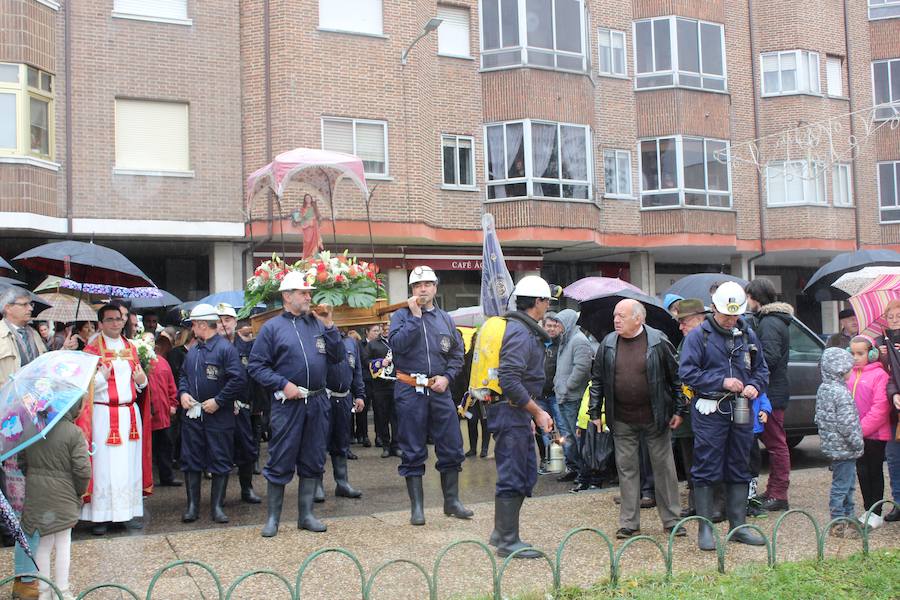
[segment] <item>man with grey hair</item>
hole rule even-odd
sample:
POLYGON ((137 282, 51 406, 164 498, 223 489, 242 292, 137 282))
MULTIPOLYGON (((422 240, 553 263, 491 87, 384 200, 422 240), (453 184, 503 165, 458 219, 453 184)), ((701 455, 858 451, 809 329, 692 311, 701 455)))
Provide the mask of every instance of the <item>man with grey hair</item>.
MULTIPOLYGON (((642 435, 647 443, 655 482, 657 508, 666 532, 670 533, 679 520, 680 504, 670 431, 681 424, 684 409, 674 347, 661 331, 645 325, 646 311, 641 303, 631 299, 624 299, 614 309, 614 331, 605 337, 598 348, 592 367, 589 410, 590 417, 599 428, 605 407, 606 424, 610 427, 614 437, 621 498, 618 539, 627 539, 640 533, 640 485, 639 442, 642 435)), ((676 535, 685 535, 682 528, 676 535)))
MULTIPOLYGON (((47 350, 37 331, 27 325, 34 311, 28 290, 12 286, 0 292, 0 307, 3 317, 0 321, 0 384, 4 383, 21 368, 47 350)), ((17 576, 14 584, 13 595, 20 598, 38 598, 38 585, 36 580, 18 577, 19 574, 33 572, 31 563, 17 543, 15 550, 15 572, 17 576)), ((22 477, 15 455, 3 463, 3 475, 0 485, 6 495, 6 475, 22 477)), ((32 548, 36 553, 36 537, 29 540, 32 548)))

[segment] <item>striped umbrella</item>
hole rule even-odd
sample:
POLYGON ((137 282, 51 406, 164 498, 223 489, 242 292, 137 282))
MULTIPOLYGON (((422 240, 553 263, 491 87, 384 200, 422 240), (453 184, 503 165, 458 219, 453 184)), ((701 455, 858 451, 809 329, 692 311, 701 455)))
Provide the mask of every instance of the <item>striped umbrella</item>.
POLYGON ((858 319, 860 333, 876 336, 882 333, 886 325, 884 315, 887 306, 891 301, 900 299, 900 275, 884 275, 879 277, 863 289, 856 295, 850 297, 849 301, 858 319))

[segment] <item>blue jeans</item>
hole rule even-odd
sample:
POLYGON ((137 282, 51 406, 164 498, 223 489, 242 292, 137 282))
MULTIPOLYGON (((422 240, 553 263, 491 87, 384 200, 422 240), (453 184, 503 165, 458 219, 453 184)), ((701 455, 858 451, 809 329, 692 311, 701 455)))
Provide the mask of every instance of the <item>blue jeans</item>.
POLYGON ((856 460, 834 460, 832 464, 832 483, 830 491, 829 507, 831 519, 843 516, 852 518, 854 514, 854 499, 856 472, 856 460))
MULTIPOLYGON (((551 395, 536 401, 540 408, 550 415, 554 424, 558 424, 560 420, 560 415, 557 401, 555 395, 551 395)), ((545 446, 549 448, 549 445, 551 441, 550 433, 539 430, 542 432, 542 436, 545 446)))
POLYGON ((900 503, 900 441, 891 440, 886 443, 886 460, 888 465, 888 469, 892 499, 896 502, 900 503))
POLYGON ((577 447, 575 434, 577 426, 577 420, 581 402, 570 401, 559 404, 560 419, 558 423, 558 427, 561 435, 565 437, 564 449, 566 461, 566 466, 568 471, 580 472, 580 466, 581 462, 577 447))
MULTIPOLYGON (((14 551, 14 565, 16 575, 27 573, 33 573, 37 571, 36 565, 25 553, 25 552, 17 542, 14 551)), ((37 528, 31 536, 25 533, 29 548, 34 556, 37 556, 38 547, 40 539, 40 535, 37 528)), ((34 578, 24 577, 22 581, 30 582, 34 578)))

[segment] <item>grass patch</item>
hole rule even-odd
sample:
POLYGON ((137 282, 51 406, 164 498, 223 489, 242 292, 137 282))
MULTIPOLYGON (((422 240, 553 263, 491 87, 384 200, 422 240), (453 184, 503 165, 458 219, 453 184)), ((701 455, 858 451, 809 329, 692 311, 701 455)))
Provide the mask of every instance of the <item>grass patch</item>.
MULTIPOLYGON (((740 566, 721 576, 716 572, 677 574, 668 583, 662 576, 648 575, 631 576, 622 579, 619 586, 614 588, 604 584, 590 589, 564 588, 558 596, 559 600, 590 600, 611 598, 633 600, 672 598, 683 600, 733 599, 740 598, 790 600, 814 599, 819 600, 893 600, 900 599, 900 549, 871 551, 868 556, 857 554, 838 559, 827 559, 821 562, 813 560, 790 563, 779 563, 774 570, 757 564, 740 566)), ((516 600, 543 600, 548 597, 543 592, 516 596, 516 600)), ((489 600, 490 596, 481 596, 480 599, 489 600)))

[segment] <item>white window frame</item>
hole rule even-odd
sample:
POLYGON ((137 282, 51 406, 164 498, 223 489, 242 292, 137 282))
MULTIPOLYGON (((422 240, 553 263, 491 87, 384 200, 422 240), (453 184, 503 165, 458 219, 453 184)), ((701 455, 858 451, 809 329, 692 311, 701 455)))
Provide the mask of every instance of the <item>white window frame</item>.
POLYGON ((900 0, 868 0, 868 16, 869 20, 880 20, 900 17, 900 0))
POLYGON ((0 157, 27 157, 52 162, 55 155, 55 95, 53 88, 56 82, 55 75, 28 65, 19 63, 2 63, 3 65, 15 67, 17 74, 17 82, 0 82, 0 93, 13 96, 14 106, 15 146, 11 148, 0 148, 0 157), (33 151, 31 143, 31 99, 47 103, 47 134, 48 154, 33 151), (36 73, 38 84, 37 88, 28 83, 29 70, 36 73), (42 84, 47 81, 46 89, 42 84))
POLYGON ((555 201, 593 203, 593 179, 592 134, 590 126, 584 124, 525 119, 486 123, 483 128, 485 193, 485 202, 500 202, 533 198, 555 201), (562 167, 561 149, 562 139, 559 129, 564 126, 580 128, 585 131, 586 167, 586 180, 536 178, 533 173, 532 124, 557 125, 557 141, 560 160, 560 171, 562 167), (504 126, 504 157, 507 157, 505 127, 514 124, 523 124, 523 149, 525 176, 520 178, 490 180, 488 131, 489 127, 504 126), (587 198, 572 198, 534 195, 534 183, 587 186, 587 198), (503 198, 489 198, 490 188, 498 184, 526 184, 526 195, 503 198))
POLYGON ((900 62, 900 57, 893 59, 878 60, 872 61, 871 68, 872 96, 876 106, 873 117, 876 121, 889 120, 900 116, 900 97, 896 98, 891 97, 889 102, 879 104, 875 98, 876 91, 875 70, 877 64, 887 64, 887 84, 888 94, 891 95, 892 86, 891 63, 900 62))
POLYGON ((797 206, 827 206, 827 171, 823 163, 819 161, 788 160, 786 161, 771 161, 767 163, 764 175, 766 188, 766 205, 770 208, 775 208, 797 206), (798 201, 789 201, 787 192, 790 178, 797 176, 788 172, 788 165, 800 169, 803 187, 803 198, 798 201), (783 202, 773 202, 771 192, 771 178, 778 173, 770 174, 770 169, 780 169, 783 183, 783 202), (820 175, 815 178, 810 178, 802 173, 811 170, 820 175))
MULTIPOLYGON (((324 146, 324 129, 326 121, 341 122, 348 122, 352 123, 353 155, 358 156, 357 151, 357 137, 356 128, 358 124, 376 124, 383 126, 383 133, 385 165, 384 173, 373 173, 365 172, 365 178, 368 180, 391 180, 389 164, 388 129, 388 122, 384 120, 377 120, 326 116, 322 116, 320 122, 320 144, 324 150, 328 150, 324 146)), ((365 162, 364 158, 360 157, 359 158, 365 162)))
POLYGON ((608 198, 630 200, 634 200, 632 176, 633 178, 631 151, 613 148, 605 148, 602 155, 603 161, 604 187, 604 197, 608 198), (611 191, 606 185, 606 164, 607 154, 612 155, 616 168, 613 180, 618 182, 619 178, 619 162, 623 157, 627 162, 628 166, 627 175, 628 189, 624 191, 618 189, 611 191))
POLYGON ((632 23, 632 48, 634 59, 634 90, 639 91, 677 87, 700 90, 713 93, 728 93, 728 74, 724 24, 672 15, 636 20, 632 23), (700 73, 680 69, 678 61, 678 42, 677 23, 678 19, 697 23, 697 43, 700 69, 700 73), (720 48, 723 71, 722 75, 703 73, 703 56, 701 28, 704 24, 718 27, 720 31, 720 48), (651 54, 654 65, 654 71, 638 73, 637 25, 644 22, 651 22, 651 33, 652 37, 651 54), (669 24, 669 50, 671 69, 656 70, 655 61, 656 38, 653 22, 667 20, 669 24), (672 75, 672 83, 668 84, 652 86, 640 86, 640 79, 644 77, 655 77, 672 75), (679 75, 682 71, 685 75, 700 76, 701 86, 690 85, 681 81, 679 75), (722 80, 723 89, 708 88, 702 86, 703 78, 722 80))
POLYGON ((597 57, 598 72, 599 76, 628 79, 627 37, 626 32, 610 28, 600 27, 598 30, 598 59, 597 57), (607 72, 602 70, 601 64, 602 64, 601 58, 604 48, 601 41, 601 37, 604 32, 609 33, 611 46, 609 48, 610 58, 609 62, 611 69, 614 63, 612 42, 613 36, 621 36, 622 41, 623 63, 623 70, 620 74, 612 70, 607 72))
POLYGON ((369 0, 372 2, 377 2, 381 10, 381 21, 378 31, 369 31, 353 29, 342 27, 335 27, 322 24, 322 17, 321 6, 322 2, 334 3, 338 0, 319 0, 316 5, 316 10, 318 11, 317 30, 321 31, 364 36, 382 38, 386 37, 384 34, 384 4, 383 0, 369 0))
POLYGON ((877 202, 879 210, 879 223, 896 223, 900 222, 900 216, 899 214, 897 219, 889 220, 884 220, 883 215, 885 210, 896 211, 900 213, 900 189, 897 188, 900 186, 900 176, 898 176, 898 167, 900 167, 900 161, 880 161, 876 163, 876 174, 877 202), (894 191, 894 204, 886 207, 881 205, 881 178, 880 173, 882 165, 891 165, 894 191))
POLYGON ((471 55, 471 13, 469 9, 464 7, 437 4, 437 15, 441 19, 441 11, 455 11, 461 14, 464 12, 467 18, 466 23, 466 46, 463 53, 443 52, 440 49, 440 41, 441 29, 449 24, 447 19, 444 19, 437 31, 438 37, 438 55, 445 57, 466 59, 470 60, 474 58, 471 55))
POLYGON ((730 140, 714 138, 706 138, 695 136, 667 135, 654 137, 640 138, 637 142, 636 148, 638 160, 638 180, 640 184, 639 195, 642 211, 661 210, 668 210, 682 208, 700 210, 733 211, 733 176, 730 157, 730 140), (728 158, 724 163, 727 170, 728 188, 727 192, 709 189, 708 174, 704 159, 704 169, 705 189, 686 188, 684 181, 684 142, 686 140, 702 140, 705 158, 707 142, 724 143, 728 158), (655 141, 657 145, 657 165, 659 165, 659 141, 673 138, 675 142, 676 154, 676 186, 654 190, 644 190, 641 146, 644 142, 655 141), (659 206, 644 206, 644 196, 678 194, 678 203, 659 206), (685 194, 707 194, 707 206, 690 205, 685 203, 685 194), (709 198, 711 196, 728 197, 728 206, 709 206, 709 198))
POLYGON ((820 70, 821 66, 819 52, 804 50, 787 50, 781 51, 761 53, 759 58, 760 74, 761 97, 773 97, 799 95, 823 96, 822 91, 820 70), (785 92, 782 80, 782 56, 794 54, 798 82, 797 89, 785 92), (765 58, 773 55, 777 57, 779 88, 778 92, 766 90, 764 62, 765 58), (802 89, 800 84, 804 60, 806 65, 806 73, 807 89, 802 89), (810 81, 810 76, 813 72, 816 76, 817 90, 813 90, 810 81), (811 69, 811 60, 815 56, 815 69, 811 69))
POLYGON ((853 207, 853 194, 852 169, 850 163, 834 163, 832 166, 832 201, 834 206, 839 207, 853 207), (844 186, 841 181, 842 177, 846 179, 846 198, 838 198, 841 191, 844 186))
MULTIPOLYGON (((526 0, 517 0, 517 14, 518 46, 503 47, 503 30, 502 5, 498 6, 498 16, 501 47, 497 48, 486 49, 484 45, 484 15, 483 4, 486 0, 478 0, 481 65, 481 71, 503 70, 523 67, 579 73, 589 73, 590 45, 587 36, 586 25, 587 17, 585 5, 585 0, 576 0, 579 5, 579 34, 581 38, 581 51, 577 53, 558 49, 556 35, 556 0, 551 0, 551 9, 554 24, 552 28, 553 50, 529 46, 527 31, 527 17, 526 0), (484 67, 484 57, 496 54, 507 54, 515 51, 519 51, 519 61, 508 65, 484 67), (530 63, 528 57, 529 50, 541 54, 553 53, 554 58, 554 66, 530 63), (580 69, 572 69, 558 66, 558 60, 559 56, 570 57, 581 57, 582 65, 580 69)), ((496 1, 500 4, 500 0, 489 0, 496 1)))
MULTIPOLYGON (((193 24, 192 19, 188 17, 188 0, 184 0, 184 17, 161 16, 153 14, 150 10, 143 12, 125 10, 121 7, 117 9, 118 0, 114 0, 114 7, 111 16, 115 18, 162 23, 189 26, 193 24)), ((139 3, 146 8, 150 3, 145 0, 139 3)))
POLYGON ((826 78, 825 93, 830 97, 841 98, 845 97, 843 81, 844 60, 842 56, 834 55, 826 55, 826 78), (830 65, 837 65, 836 80, 833 77, 830 70, 830 65), (839 88, 838 93, 832 93, 832 80, 839 88))
POLYGON ((440 138, 441 150, 441 188, 451 190, 463 190, 470 191, 477 190, 475 167, 476 153, 475 139, 471 136, 448 134, 441 134, 440 138), (470 142, 471 146, 470 171, 469 175, 472 184, 460 184, 460 175, 459 143, 461 139, 470 142), (456 184, 450 184, 446 183, 446 174, 444 168, 443 152, 447 141, 452 141, 454 149, 456 170, 455 177, 456 184))

